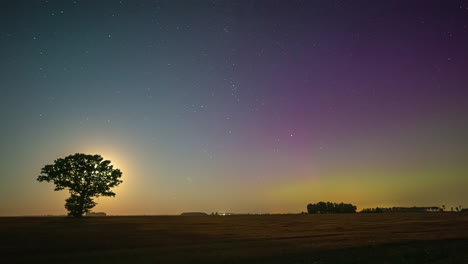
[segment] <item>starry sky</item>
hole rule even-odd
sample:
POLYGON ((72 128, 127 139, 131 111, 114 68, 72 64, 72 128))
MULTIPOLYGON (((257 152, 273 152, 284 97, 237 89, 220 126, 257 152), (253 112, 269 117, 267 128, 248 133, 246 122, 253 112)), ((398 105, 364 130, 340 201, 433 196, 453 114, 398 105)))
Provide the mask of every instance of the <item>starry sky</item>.
POLYGON ((322 201, 349 202, 361 208, 376 206, 468 206, 468 101, 468 1, 340 1, 336 0, 302 1, 177 1, 5 0, 0 5, 0 215, 32 215, 65 214, 64 200, 69 195, 66 191, 54 192, 52 185, 35 181, 42 167, 58 158, 75 153, 100 154, 123 171, 123 184, 116 189, 116 198, 100 198, 94 210, 115 214, 177 214, 186 211, 257 213, 305 212, 307 203, 322 201))

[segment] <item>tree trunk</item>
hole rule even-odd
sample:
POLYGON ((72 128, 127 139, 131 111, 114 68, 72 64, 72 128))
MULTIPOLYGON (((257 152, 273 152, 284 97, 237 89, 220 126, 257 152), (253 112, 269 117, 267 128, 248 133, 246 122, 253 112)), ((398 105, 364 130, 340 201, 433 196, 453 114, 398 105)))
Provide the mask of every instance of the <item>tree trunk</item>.
POLYGON ((78 214, 80 214, 76 217, 82 217, 84 212, 84 194, 82 193, 81 192, 79 201, 78 214))

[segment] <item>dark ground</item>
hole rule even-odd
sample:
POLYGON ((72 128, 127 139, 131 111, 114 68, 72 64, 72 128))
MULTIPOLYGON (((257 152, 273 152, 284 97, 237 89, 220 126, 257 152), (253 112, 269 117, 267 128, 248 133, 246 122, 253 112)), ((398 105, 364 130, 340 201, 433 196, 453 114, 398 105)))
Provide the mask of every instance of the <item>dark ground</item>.
POLYGON ((226 216, 155 216, 109 217, 74 219, 59 217, 0 217, 0 262, 8 263, 175 263, 330 263, 468 263, 468 214, 454 213, 408 213, 404 214, 304 215, 226 216))

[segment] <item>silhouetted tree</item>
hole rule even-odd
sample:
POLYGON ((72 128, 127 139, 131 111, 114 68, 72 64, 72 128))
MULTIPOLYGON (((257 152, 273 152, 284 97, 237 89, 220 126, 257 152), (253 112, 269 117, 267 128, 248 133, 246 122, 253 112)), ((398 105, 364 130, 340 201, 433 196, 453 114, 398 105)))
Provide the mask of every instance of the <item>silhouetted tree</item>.
POLYGON ((65 207, 69 212, 69 216, 80 217, 96 205, 92 197, 107 196, 115 196, 115 193, 110 190, 123 182, 120 180, 122 173, 119 169, 114 169, 109 160, 105 160, 99 155, 89 155, 77 153, 77 154, 55 160, 54 164, 44 166, 41 171, 41 175, 36 179, 40 182, 44 181, 55 183, 55 191, 68 189, 71 195, 66 201, 65 207))

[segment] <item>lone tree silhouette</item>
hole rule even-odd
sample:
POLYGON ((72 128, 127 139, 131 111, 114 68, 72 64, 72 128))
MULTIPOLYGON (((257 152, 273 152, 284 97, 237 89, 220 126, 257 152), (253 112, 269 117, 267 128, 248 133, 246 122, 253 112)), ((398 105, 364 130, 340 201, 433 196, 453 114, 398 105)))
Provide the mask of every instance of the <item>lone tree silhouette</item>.
POLYGON ((78 153, 66 157, 55 160, 54 164, 44 166, 41 171, 41 175, 36 179, 40 182, 51 182, 55 184, 55 191, 68 189, 71 195, 66 201, 65 207, 69 212, 68 216, 80 217, 96 205, 92 197, 107 196, 115 196, 115 193, 110 189, 122 183, 121 177, 123 173, 118 169, 114 169, 109 160, 105 160, 99 155, 90 155, 78 153))

